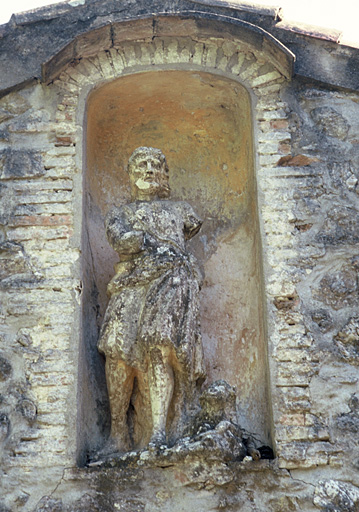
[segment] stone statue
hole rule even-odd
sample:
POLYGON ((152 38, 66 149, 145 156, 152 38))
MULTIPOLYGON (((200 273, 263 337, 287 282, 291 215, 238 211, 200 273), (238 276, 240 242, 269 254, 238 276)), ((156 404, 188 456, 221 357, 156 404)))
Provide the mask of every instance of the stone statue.
POLYGON ((147 446, 157 446, 166 444, 168 436, 175 440, 182 434, 191 412, 199 385, 205 378, 199 320, 199 295, 201 275, 195 259, 186 249, 186 242, 199 232, 202 222, 187 202, 168 200, 170 193, 168 168, 165 157, 159 149, 140 147, 135 150, 129 160, 128 167, 133 202, 121 207, 115 207, 108 215, 106 221, 106 231, 109 242, 119 255, 120 260, 115 267, 115 275, 107 287, 110 298, 101 330, 98 348, 106 357, 106 376, 111 412, 111 428, 110 443, 115 451, 122 452, 147 446))

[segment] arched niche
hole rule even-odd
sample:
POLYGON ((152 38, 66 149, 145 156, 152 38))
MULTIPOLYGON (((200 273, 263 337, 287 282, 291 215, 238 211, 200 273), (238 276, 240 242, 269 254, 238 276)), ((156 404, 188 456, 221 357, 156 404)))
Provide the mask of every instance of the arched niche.
POLYGON ((124 204, 130 200, 128 179, 126 167, 129 156, 137 146, 146 145, 160 148, 167 156, 173 198, 187 200, 204 219, 202 232, 193 240, 192 247, 206 274, 201 296, 201 320, 203 340, 209 383, 223 378, 238 389, 238 419, 242 427, 257 435, 264 443, 269 443, 271 418, 269 398, 266 340, 262 285, 261 249, 257 209, 257 199, 254 163, 252 118, 250 97, 246 89, 236 81, 206 72, 164 70, 127 75, 102 85, 92 91, 87 100, 86 135, 85 213, 83 235, 84 289, 83 334, 89 369, 86 376, 90 396, 82 411, 83 432, 88 439, 84 443, 91 450, 108 431, 109 412, 106 403, 106 389, 101 358, 96 352, 98 331, 107 303, 106 286, 112 276, 117 256, 107 242, 104 229, 104 217, 112 205, 124 204))

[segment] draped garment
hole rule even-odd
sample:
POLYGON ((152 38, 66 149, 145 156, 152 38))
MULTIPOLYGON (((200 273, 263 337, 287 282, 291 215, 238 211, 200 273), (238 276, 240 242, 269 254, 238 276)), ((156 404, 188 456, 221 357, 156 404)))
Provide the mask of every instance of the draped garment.
POLYGON ((147 371, 148 354, 152 347, 165 346, 173 349, 181 368, 192 382, 204 376, 202 345, 199 321, 199 293, 201 281, 201 275, 195 258, 186 251, 185 240, 192 237, 200 228, 201 222, 188 203, 168 201, 137 202, 118 208, 111 212, 107 220, 107 233, 110 243, 118 252, 121 260, 116 267, 116 273, 108 286, 110 299, 100 333, 98 349, 107 356, 120 359, 130 366, 141 371, 147 371), (127 245, 132 236, 135 243, 127 245))

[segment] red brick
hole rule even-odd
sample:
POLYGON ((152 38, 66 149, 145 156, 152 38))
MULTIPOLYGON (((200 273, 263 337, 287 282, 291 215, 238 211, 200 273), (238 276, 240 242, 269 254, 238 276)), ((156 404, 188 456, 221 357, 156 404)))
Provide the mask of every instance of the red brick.
POLYGON ((73 226, 73 219, 72 215, 33 215, 31 216, 20 216, 14 217, 10 225, 13 226, 55 226, 60 225, 73 226))
POLYGON ((271 128, 273 128, 277 130, 288 130, 288 128, 289 124, 287 120, 283 119, 273 119, 275 120, 271 120, 270 123, 271 128))

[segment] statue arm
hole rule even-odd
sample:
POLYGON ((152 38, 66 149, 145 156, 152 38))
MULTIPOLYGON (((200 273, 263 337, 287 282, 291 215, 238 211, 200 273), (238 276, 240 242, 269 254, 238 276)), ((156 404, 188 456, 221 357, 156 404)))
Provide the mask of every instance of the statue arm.
POLYGON ((122 208, 115 208, 108 214, 105 222, 107 238, 111 246, 120 254, 135 254, 144 250, 144 232, 140 230, 136 230, 132 227, 128 213, 122 208))

